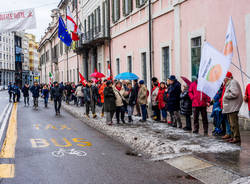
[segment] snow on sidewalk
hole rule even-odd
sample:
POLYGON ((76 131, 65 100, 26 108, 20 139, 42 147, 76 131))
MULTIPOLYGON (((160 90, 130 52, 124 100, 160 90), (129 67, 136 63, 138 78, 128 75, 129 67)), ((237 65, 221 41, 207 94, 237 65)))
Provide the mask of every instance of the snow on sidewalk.
POLYGON ((96 119, 88 118, 84 115, 85 108, 73 106, 74 105, 67 105, 63 102, 62 107, 71 114, 90 126, 111 137, 127 145, 138 152, 143 154, 153 160, 163 160, 177 157, 187 155, 194 153, 211 153, 231 152, 238 151, 241 149, 239 146, 227 143, 221 140, 216 139, 211 137, 206 137, 186 132, 181 129, 170 127, 166 124, 162 123, 154 123, 150 120, 145 123, 140 123, 138 118, 135 118, 133 125, 115 125, 110 126, 105 124, 105 118, 100 118, 99 115, 96 119))

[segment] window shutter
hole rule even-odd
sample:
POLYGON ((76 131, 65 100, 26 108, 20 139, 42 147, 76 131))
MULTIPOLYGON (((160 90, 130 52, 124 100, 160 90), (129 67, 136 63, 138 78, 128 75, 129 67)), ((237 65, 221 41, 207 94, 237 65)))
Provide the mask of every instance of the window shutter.
POLYGON ((129 0, 128 5, 128 9, 130 14, 133 10, 133 0, 129 0))
POLYGON ((114 11, 115 13, 114 4, 114 0, 112 0, 112 20, 114 24, 115 20, 115 16, 114 18, 115 14, 114 11))
POLYGON ((141 0, 136 0, 136 8, 139 8, 140 6, 140 2, 139 1, 141 0))
POLYGON ((126 9, 125 5, 126 7, 125 1, 127 0, 123 0, 123 7, 122 5, 123 11, 123 16, 126 16, 126 9))
POLYGON ((116 20, 117 22, 120 18, 120 0, 117 0, 117 15, 116 20))

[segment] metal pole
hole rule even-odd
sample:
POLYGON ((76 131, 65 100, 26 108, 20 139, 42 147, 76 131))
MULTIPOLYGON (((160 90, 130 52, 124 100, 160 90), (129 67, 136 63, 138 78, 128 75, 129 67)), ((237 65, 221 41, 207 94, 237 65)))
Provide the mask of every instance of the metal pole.
POLYGON ((68 65, 68 46, 67 48, 67 82, 69 82, 69 78, 68 65))
POLYGON ((238 66, 231 62, 232 65, 241 71, 241 73, 245 75, 249 80, 250 78, 250 76, 240 69, 238 66))
MULTIPOLYGON (((77 83, 79 83, 79 63, 78 52, 76 52, 77 60, 77 83)), ((76 7, 76 23, 78 26, 78 21, 79 17, 78 16, 78 2, 77 0, 76 7)), ((81 40, 78 41, 78 42, 79 43, 81 40)))
MULTIPOLYGON (((149 16, 149 63, 150 67, 149 65, 150 69, 150 81, 152 77, 152 22, 151 7, 151 0, 149 0, 149 12, 148 10, 149 16)), ((149 87, 150 85, 150 91, 152 90, 152 86, 150 83, 149 87)))

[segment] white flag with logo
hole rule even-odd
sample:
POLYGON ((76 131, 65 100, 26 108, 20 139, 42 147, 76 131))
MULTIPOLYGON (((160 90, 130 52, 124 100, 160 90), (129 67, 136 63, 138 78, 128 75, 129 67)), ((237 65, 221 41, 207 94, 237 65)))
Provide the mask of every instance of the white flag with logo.
POLYGON ((199 70, 198 83, 197 90, 203 92, 207 95, 212 99, 216 94, 220 87, 223 81, 230 66, 230 63, 229 59, 206 42, 205 42, 202 49, 200 65, 199 70))
POLYGON ((7 12, 4 12, 0 13, 0 33, 5 32, 17 31, 22 30, 31 29, 35 29, 36 27, 36 22, 35 13, 34 9, 26 9, 24 10, 19 10, 7 12))

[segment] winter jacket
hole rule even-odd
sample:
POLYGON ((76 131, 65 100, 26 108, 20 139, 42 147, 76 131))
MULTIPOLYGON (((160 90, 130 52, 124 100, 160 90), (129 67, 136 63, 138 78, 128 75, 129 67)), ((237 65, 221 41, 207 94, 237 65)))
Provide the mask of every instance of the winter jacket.
POLYGON ((223 89, 223 88, 222 86, 216 94, 212 102, 213 104, 213 108, 211 116, 212 117, 218 116, 218 110, 221 114, 222 109, 221 107, 220 100, 222 95, 223 89))
POLYGON ((133 89, 129 92, 128 99, 128 105, 135 105, 137 100, 136 97, 137 97, 137 93, 135 89, 136 88, 131 88, 133 89))
POLYGON ((98 92, 98 88, 95 86, 91 86, 90 88, 87 84, 86 87, 84 89, 84 101, 87 103, 92 103, 90 102, 96 103, 97 101, 98 92))
POLYGON ((175 111, 179 111, 180 109, 180 99, 181 89, 181 85, 178 81, 174 81, 174 83, 169 86, 167 94, 167 100, 166 102, 167 106, 167 110, 171 112, 175 111))
POLYGON ((247 96, 248 108, 250 112, 250 84, 248 84, 246 88, 245 94, 246 98, 247 96))
POLYGON ((190 98, 188 92, 189 94, 188 90, 184 90, 180 95, 180 113, 183 115, 192 115, 192 102, 190 98))
POLYGON ((136 83, 133 88, 135 91, 136 97, 136 101, 138 97, 139 87, 138 83, 136 83))
POLYGON ((23 96, 24 97, 29 97, 29 91, 30 87, 23 86, 22 90, 23 96))
POLYGON ((17 85, 13 85, 12 88, 13 95, 14 94, 18 94, 19 88, 17 85))
POLYGON ((66 95, 69 96, 72 94, 72 86, 70 85, 66 85, 65 87, 66 95))
POLYGON ((119 107, 123 106, 124 104, 123 105, 123 100, 125 100, 124 96, 125 92, 126 91, 122 88, 119 92, 116 87, 113 88, 116 98, 116 106, 119 107))
POLYGON ((36 98, 38 98, 40 93, 40 87, 38 86, 32 86, 30 89, 31 92, 33 97, 36 98))
POLYGON ((13 93, 13 85, 8 85, 8 93, 13 93))
POLYGON ((138 99, 137 99, 139 104, 142 105, 144 105, 148 103, 147 101, 148 95, 148 91, 145 85, 141 85, 141 86, 138 93, 138 99))
POLYGON ((112 87, 105 87, 104 90, 104 108, 105 112, 112 112, 113 110, 113 113, 116 109, 116 96, 114 92, 112 87))
POLYGON ((56 86, 52 88, 51 93, 54 100, 61 100, 61 99, 63 95, 63 89, 64 91, 63 87, 57 86, 56 86))
POLYGON ((156 100, 157 100, 158 104, 158 108, 160 109, 164 109, 166 105, 166 102, 164 100, 164 95, 166 88, 160 89, 162 88, 159 88, 156 100))
POLYGON ((102 84, 99 90, 99 94, 101 99, 101 103, 104 103, 104 89, 106 88, 106 84, 102 84))
POLYGON ((157 97, 158 95, 159 87, 156 87, 152 89, 151 100, 152 106, 154 106, 158 105, 157 97))
POLYGON ((42 89, 42 94, 44 98, 49 98, 49 90, 47 89, 42 89))
POLYGON ((208 102, 209 104, 210 102, 210 97, 209 97, 205 94, 199 91, 197 91, 197 81, 194 82, 193 81, 189 87, 189 96, 192 101, 192 107, 206 107, 208 102))
POLYGON ((237 112, 239 111, 241 106, 243 102, 243 98, 241 88, 239 84, 236 80, 232 79, 230 79, 227 83, 225 87, 225 92, 223 98, 223 113, 228 113, 237 112))
POLYGON ((75 93, 77 97, 84 97, 84 95, 82 89, 82 85, 79 85, 76 89, 75 93))

